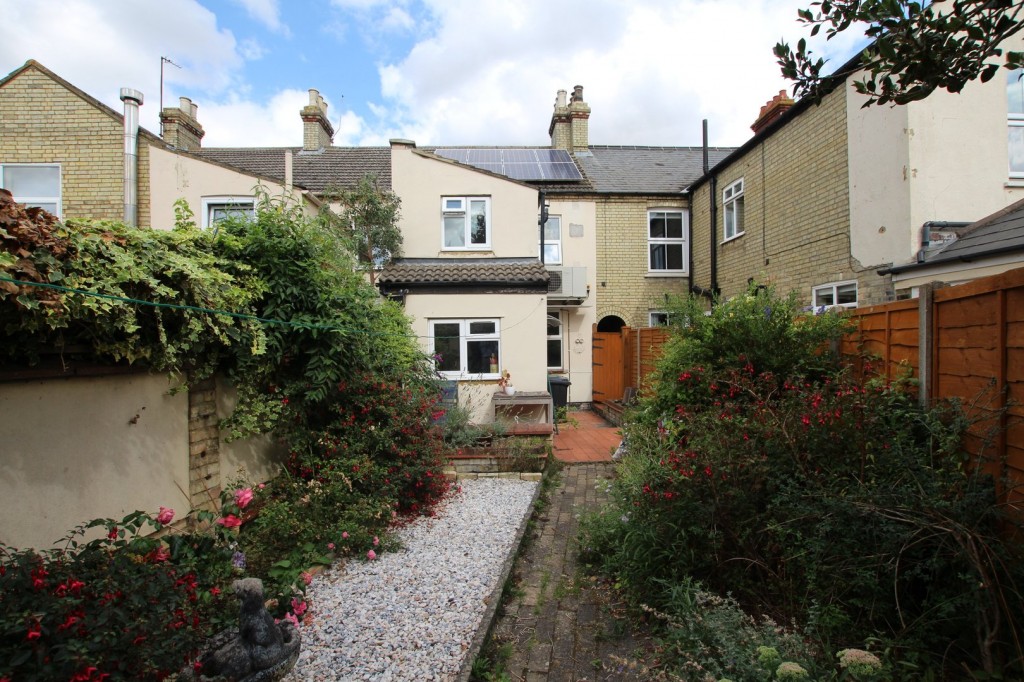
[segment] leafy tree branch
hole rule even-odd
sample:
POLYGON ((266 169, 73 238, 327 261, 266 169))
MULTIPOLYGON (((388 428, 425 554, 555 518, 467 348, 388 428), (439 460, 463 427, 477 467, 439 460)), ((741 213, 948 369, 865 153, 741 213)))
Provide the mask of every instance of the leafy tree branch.
POLYGON ((812 3, 810 8, 798 10, 798 21, 810 27, 810 36, 816 36, 824 29, 827 41, 854 27, 873 41, 860 56, 833 74, 822 75, 826 60, 815 56, 802 37, 794 50, 785 42, 778 43, 773 50, 784 76, 795 82, 794 95, 818 99, 840 79, 863 69, 863 75, 853 82, 853 87, 868 98, 864 106, 889 103, 904 104, 925 98, 937 89, 958 93, 972 80, 990 81, 1002 66, 1008 69, 1020 68, 1024 62, 1024 53, 1004 49, 1002 45, 1023 28, 1022 14, 1024 3, 1020 0, 936 0, 930 4, 903 0, 822 0, 812 3))

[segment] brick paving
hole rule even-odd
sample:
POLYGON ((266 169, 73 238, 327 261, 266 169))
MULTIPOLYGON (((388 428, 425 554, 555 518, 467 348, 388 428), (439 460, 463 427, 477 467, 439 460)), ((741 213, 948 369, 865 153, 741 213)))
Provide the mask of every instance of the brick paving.
POLYGON ((652 679, 651 672, 637 662, 650 656, 652 644, 648 637, 634 631, 624 609, 604 582, 580 574, 577 564, 577 533, 581 513, 597 508, 607 500, 607 484, 615 474, 610 456, 620 439, 619 431, 591 412, 572 413, 579 426, 563 424, 555 438, 555 457, 566 463, 556 475, 559 484, 550 493, 549 504, 537 519, 528 546, 515 563, 516 590, 506 603, 492 630, 492 651, 503 649, 508 656, 503 667, 513 682, 587 682, 652 679))

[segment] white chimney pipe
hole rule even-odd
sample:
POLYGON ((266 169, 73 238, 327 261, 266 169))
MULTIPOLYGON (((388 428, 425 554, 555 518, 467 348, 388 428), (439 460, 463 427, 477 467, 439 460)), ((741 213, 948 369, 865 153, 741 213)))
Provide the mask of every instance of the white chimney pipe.
POLYGON ((133 227, 137 226, 137 187, 138 183, 137 166, 137 144, 139 124, 139 107, 143 102, 143 93, 130 88, 120 88, 120 98, 124 103, 124 222, 133 227))

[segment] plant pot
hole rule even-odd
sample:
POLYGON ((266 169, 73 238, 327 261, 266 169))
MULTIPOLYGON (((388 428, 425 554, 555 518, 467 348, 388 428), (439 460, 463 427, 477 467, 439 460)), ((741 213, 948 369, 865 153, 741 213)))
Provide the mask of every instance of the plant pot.
POLYGON ((504 388, 503 386, 503 391, 506 395, 511 396, 515 394, 515 390, 516 390, 514 386, 505 386, 504 388))

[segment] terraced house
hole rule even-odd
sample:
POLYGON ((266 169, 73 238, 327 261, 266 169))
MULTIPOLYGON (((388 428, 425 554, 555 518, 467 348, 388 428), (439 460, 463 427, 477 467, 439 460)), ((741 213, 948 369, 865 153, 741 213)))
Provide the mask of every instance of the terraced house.
MULTIPOLYGON (((1024 197, 1024 143, 1019 71, 986 83, 972 82, 959 95, 940 91, 926 99, 903 106, 863 106, 864 100, 850 85, 857 73, 838 83, 817 103, 805 99, 795 103, 781 93, 763 108, 751 138, 689 186, 694 244, 693 276, 696 286, 731 296, 744 291, 750 281, 773 281, 782 292, 795 290, 806 304, 817 306, 863 306, 915 295, 924 279, 963 281, 963 275, 947 276, 932 268, 925 279, 910 275, 957 237, 958 230, 1024 197)), ((1004 268, 1020 262, 1018 257, 997 259, 1004 268)), ((967 260, 979 258, 978 248, 961 253, 967 260)), ((971 277, 992 272, 979 270, 971 277)))

